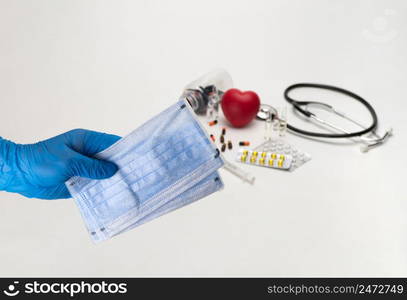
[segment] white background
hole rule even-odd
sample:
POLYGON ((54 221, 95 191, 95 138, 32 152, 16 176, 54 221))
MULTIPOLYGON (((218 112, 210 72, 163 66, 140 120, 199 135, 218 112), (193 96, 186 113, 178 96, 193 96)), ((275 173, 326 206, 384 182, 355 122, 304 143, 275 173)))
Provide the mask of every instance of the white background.
MULTIPOLYGON (((246 166, 257 178, 254 187, 244 183, 222 170, 225 190, 101 244, 92 244, 73 200, 42 201, 4 192, 0 192, 0 276, 407 276, 407 229, 405 176, 406 156, 407 1, 254 1, 11 1, 0 0, 0 136, 21 143, 35 142, 78 127, 124 135, 175 101, 187 83, 216 67, 223 67, 231 73, 237 88, 256 90, 263 102, 279 106, 285 105, 281 92, 290 84, 303 81, 328 83, 348 88, 362 95, 374 105, 380 116, 380 132, 392 125, 396 135, 385 145, 365 154, 360 153, 357 145, 317 142, 290 135, 289 141, 312 155, 312 161, 292 173, 246 166)), ((247 129, 228 131, 229 138, 261 141, 263 126, 258 120, 247 129)), ((329 101, 339 97, 316 91, 307 92, 311 99, 329 101)), ((341 98, 337 105, 346 110, 352 102, 341 98)), ((291 118, 295 124, 301 125, 301 121, 291 118)), ((365 118, 355 110, 356 117, 365 118)))

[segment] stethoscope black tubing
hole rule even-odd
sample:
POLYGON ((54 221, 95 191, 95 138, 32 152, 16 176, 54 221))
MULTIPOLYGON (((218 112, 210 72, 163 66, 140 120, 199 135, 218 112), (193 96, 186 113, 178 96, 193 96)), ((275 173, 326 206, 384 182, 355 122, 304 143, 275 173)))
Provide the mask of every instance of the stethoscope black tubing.
POLYGON ((372 123, 370 126, 363 130, 350 133, 337 134, 314 132, 304 130, 293 126, 289 124, 286 125, 288 129, 297 133, 308 136, 326 138, 349 138, 363 135, 375 130, 378 124, 378 118, 376 113, 373 107, 364 99, 358 95, 348 90, 333 86, 329 85, 320 84, 312 83, 299 83, 288 86, 284 92, 284 96, 287 102, 293 105, 294 108, 306 116, 311 118, 312 113, 301 108, 301 106, 311 103, 315 103, 316 102, 302 101, 297 101, 293 99, 289 96, 289 92, 295 89, 300 88, 316 88, 334 91, 339 93, 344 94, 358 101, 365 106, 370 113, 372 118, 372 123))

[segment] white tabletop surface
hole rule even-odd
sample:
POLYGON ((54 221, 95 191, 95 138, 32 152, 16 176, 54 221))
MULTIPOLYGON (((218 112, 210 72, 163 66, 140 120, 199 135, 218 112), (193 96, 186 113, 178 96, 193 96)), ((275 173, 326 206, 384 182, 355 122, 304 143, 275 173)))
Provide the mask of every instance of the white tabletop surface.
MULTIPOLYGON (((407 276, 407 194, 404 185, 406 181, 407 45, 407 1, 256 1, 15 1, 0 0, 0 136, 21 143, 35 142, 77 127, 124 135, 176 101, 185 85, 213 68, 222 67, 229 71, 237 88, 256 91, 264 102, 278 107, 285 105, 282 93, 285 87, 296 82, 318 82, 337 85, 359 93, 374 105, 380 118, 379 133, 392 126, 395 134, 386 144, 366 154, 360 153, 358 145, 312 141, 290 134, 286 140, 312 156, 312 160, 292 173, 241 165, 257 177, 253 187, 222 170, 225 190, 98 245, 92 244, 73 200, 42 201, 0 191, 0 276, 407 276)), ((331 101, 361 120, 369 120, 352 101, 317 91, 306 91, 308 99, 331 101)), ((228 129, 228 137, 235 142, 245 138, 255 143, 262 141, 263 124, 257 120, 246 129, 228 129)), ((305 126, 290 113, 289 120, 300 126, 305 126)), ((220 126, 211 128, 216 135, 220 126)))

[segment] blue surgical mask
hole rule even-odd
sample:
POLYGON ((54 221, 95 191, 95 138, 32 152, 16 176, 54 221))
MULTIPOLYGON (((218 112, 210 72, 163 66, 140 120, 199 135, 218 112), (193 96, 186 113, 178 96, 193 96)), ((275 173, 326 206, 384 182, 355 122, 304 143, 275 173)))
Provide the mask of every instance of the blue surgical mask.
POLYGON ((173 210, 193 202, 221 189, 223 184, 217 170, 223 165, 223 161, 219 154, 219 150, 211 143, 205 131, 197 120, 188 103, 181 100, 147 122, 140 127, 105 150, 99 153, 95 157, 116 163, 119 168, 118 172, 111 178, 98 180, 76 177, 69 179, 66 184, 71 194, 75 199, 92 239, 97 242, 104 240, 135 227, 173 210))

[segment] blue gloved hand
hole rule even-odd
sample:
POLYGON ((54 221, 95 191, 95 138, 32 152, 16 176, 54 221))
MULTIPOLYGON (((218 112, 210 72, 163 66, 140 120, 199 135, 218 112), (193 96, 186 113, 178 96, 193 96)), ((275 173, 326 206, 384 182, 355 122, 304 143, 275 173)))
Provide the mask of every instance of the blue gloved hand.
POLYGON ((71 196, 64 183, 68 179, 73 176, 77 176, 86 177, 94 179, 102 179, 110 177, 117 171, 117 166, 113 163, 93 158, 91 156, 105 149, 121 138, 118 136, 81 129, 75 129, 47 140, 32 144, 18 144, 0 138, 0 190, 4 190, 10 192, 15 192, 30 198, 52 199, 67 198, 71 196))

